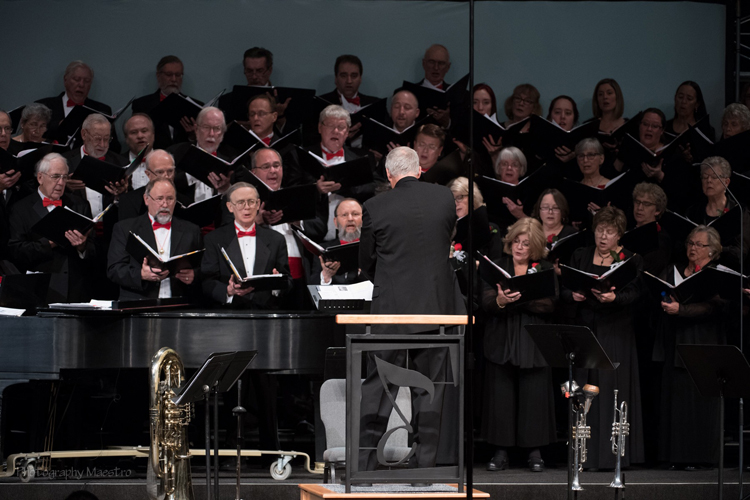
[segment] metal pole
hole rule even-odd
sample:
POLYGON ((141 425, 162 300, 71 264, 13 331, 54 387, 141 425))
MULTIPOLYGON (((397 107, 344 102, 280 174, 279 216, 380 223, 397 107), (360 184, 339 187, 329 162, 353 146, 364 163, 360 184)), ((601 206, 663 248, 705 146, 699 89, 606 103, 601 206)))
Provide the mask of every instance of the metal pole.
POLYGON ((469 113, 468 188, 468 211, 467 218, 468 226, 467 255, 469 266, 467 285, 467 308, 468 320, 465 332, 467 367, 466 374, 464 378, 466 402, 466 442, 464 458, 468 463, 466 478, 467 482, 467 500, 473 500, 474 421, 473 408, 473 373, 474 368, 473 331, 474 280, 475 276, 474 269, 473 233, 474 175, 473 104, 474 72, 474 13, 475 5, 474 0, 469 0, 469 97, 468 101, 469 113))
POLYGON ((219 449, 218 416, 218 392, 215 386, 213 390, 214 398, 214 420, 213 424, 214 430, 214 469, 215 477, 214 490, 215 494, 214 499, 219 500, 219 449))
POLYGON ((206 476, 206 496, 207 500, 212 500, 212 495, 210 485, 211 476, 210 451, 211 448, 210 443, 210 402, 209 397, 210 391, 209 386, 204 385, 203 389, 204 391, 205 413, 205 423, 204 427, 205 439, 205 454, 206 476))

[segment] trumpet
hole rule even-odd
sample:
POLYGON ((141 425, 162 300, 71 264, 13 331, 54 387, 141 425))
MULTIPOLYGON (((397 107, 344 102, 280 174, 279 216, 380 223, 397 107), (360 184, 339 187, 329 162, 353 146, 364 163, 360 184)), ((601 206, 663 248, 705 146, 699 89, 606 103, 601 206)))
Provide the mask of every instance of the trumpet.
POLYGON ((615 476, 610 485, 611 488, 625 488, 621 471, 621 461, 625 454, 625 439, 629 434, 630 425, 627 421, 627 416, 628 410, 626 401, 622 401, 619 409, 617 402, 618 390, 614 390, 614 419, 613 419, 611 440, 612 444, 612 453, 616 455, 616 459, 615 476))
POLYGON ((579 387, 574 381, 572 385, 572 391, 568 391, 568 384, 566 381, 561 387, 563 394, 569 393, 571 397, 583 395, 583 402, 579 399, 575 401, 575 424, 572 428, 572 438, 574 441, 574 453, 572 490, 579 491, 583 489, 580 484, 579 479, 579 473, 583 468, 582 464, 587 461, 587 455, 586 440, 591 438, 591 427, 586 425, 586 417, 591 407, 593 400, 599 393, 599 387, 588 384, 584 385, 583 389, 579 392, 579 387))

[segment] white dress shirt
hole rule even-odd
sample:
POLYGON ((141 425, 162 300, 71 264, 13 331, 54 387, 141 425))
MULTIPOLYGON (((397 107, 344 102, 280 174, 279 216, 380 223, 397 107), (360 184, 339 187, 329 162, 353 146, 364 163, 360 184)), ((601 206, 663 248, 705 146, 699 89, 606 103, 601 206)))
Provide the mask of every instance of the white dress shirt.
MULTIPOLYGON (((162 259, 166 259, 170 257, 171 253, 171 229, 161 228, 154 230, 154 232, 157 247, 155 250, 159 253, 162 259)), ((170 275, 167 278, 161 281, 160 285, 158 298, 172 298, 171 290, 170 275)), ((153 227, 154 218, 149 213, 149 217, 153 227)))
MULTIPOLYGON (((92 216, 94 217, 103 211, 103 196, 102 194, 87 187, 85 189, 86 194, 86 198, 90 204, 92 216)), ((82 146, 80 152, 82 158, 86 155, 85 148, 86 147, 82 146)))
MULTIPOLYGON (((131 179, 131 185, 134 190, 144 186, 148 184, 149 180, 148 176, 146 174, 146 169, 145 156, 143 160, 133 173, 131 179)), ((132 163, 136 159, 136 155, 129 151, 129 162, 132 163)))
MULTIPOLYGON (((256 253, 256 237, 244 236, 241 239, 238 235, 238 241, 246 272, 246 276, 250 276, 253 275, 255 257, 256 253)), ((250 228, 244 228, 235 222, 235 229, 237 236, 240 231, 247 232, 251 231, 255 228, 255 224, 253 223, 250 228)), ((232 303, 234 296, 227 296, 226 303, 232 303)))
MULTIPOLYGON (((334 239, 336 235, 336 229, 334 221, 335 217, 334 213, 339 203, 345 199, 343 196, 335 193, 328 193, 328 197, 329 209, 327 225, 327 232, 324 238, 326 240, 334 239)), ((322 156, 326 167, 346 162, 345 158, 340 156, 339 157, 335 157, 330 160, 325 160, 325 153, 333 154, 333 152, 321 145, 321 148, 323 152, 322 156)))

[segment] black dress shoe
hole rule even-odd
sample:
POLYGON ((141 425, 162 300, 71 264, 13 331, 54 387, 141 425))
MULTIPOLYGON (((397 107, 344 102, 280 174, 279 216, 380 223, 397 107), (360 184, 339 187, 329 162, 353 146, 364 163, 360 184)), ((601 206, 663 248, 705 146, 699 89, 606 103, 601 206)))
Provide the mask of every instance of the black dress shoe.
POLYGON ((530 471, 535 472, 543 472, 545 469, 544 463, 543 459, 539 458, 532 458, 528 460, 528 462, 530 471))
POLYGON ((509 466, 507 458, 500 458, 494 457, 487 463, 487 471, 499 471, 508 469, 509 466))

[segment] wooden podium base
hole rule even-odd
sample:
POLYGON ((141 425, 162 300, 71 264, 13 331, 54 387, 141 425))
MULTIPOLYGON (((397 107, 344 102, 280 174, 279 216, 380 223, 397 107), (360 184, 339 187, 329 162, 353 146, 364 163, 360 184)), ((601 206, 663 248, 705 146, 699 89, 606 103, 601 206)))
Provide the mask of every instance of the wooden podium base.
MULTIPOLYGON (((419 499, 423 500, 436 499, 462 499, 467 497, 466 492, 462 493, 442 491, 437 492, 421 491, 415 488, 415 492, 404 491, 398 492, 378 490, 378 485, 374 485, 371 491, 363 491, 359 488, 357 492, 348 493, 340 492, 329 490, 326 484, 300 484, 300 500, 337 499, 387 499, 391 500, 398 499, 419 499)), ((490 498, 490 494, 474 489, 473 494, 473 498, 490 498)), ((457 487, 457 484, 449 484, 445 486, 457 487)))

